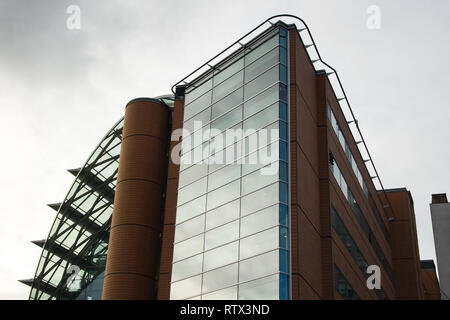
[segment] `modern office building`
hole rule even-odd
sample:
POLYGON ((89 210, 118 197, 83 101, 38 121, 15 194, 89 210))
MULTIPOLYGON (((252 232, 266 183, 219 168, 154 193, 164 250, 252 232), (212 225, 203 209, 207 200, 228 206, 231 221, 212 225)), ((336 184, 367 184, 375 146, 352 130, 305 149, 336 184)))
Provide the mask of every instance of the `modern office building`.
POLYGON ((430 205, 431 214, 436 255, 440 285, 443 299, 449 299, 450 295, 450 217, 450 204, 447 199, 447 195, 445 193, 441 194, 432 194, 432 202, 430 205))
POLYGON ((50 205, 58 213, 47 240, 33 242, 44 248, 35 277, 24 281, 31 286, 30 299, 354 299, 423 299, 424 295, 412 197, 406 189, 384 190, 336 72, 322 60, 307 26, 294 16, 275 16, 261 24, 173 87, 174 95, 131 100, 126 108, 125 115, 107 134, 82 168, 69 171, 77 177, 64 202, 50 205), (366 269, 374 265, 379 267, 381 288, 369 289, 365 281, 373 274, 366 269))

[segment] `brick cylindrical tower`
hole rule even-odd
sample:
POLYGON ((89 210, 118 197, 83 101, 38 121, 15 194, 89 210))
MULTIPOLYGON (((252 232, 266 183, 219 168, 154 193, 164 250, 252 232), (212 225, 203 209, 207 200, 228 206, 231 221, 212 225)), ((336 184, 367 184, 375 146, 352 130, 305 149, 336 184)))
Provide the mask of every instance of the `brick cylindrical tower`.
POLYGON ((157 99, 139 98, 129 102, 125 113, 117 182, 112 219, 103 289, 102 299, 108 300, 115 299, 156 299, 155 281, 159 260, 160 250, 161 214, 167 166, 167 153, 170 109, 157 99))

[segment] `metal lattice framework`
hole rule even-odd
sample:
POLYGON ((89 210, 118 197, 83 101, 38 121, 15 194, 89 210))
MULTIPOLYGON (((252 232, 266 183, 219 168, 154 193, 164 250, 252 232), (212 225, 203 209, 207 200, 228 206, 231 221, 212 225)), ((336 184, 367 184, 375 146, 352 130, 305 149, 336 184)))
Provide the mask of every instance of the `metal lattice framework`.
POLYGON ((104 272, 108 245, 109 233, 116 183, 123 125, 123 118, 105 136, 82 168, 69 170, 76 178, 65 199, 62 203, 48 205, 57 211, 57 215, 47 239, 33 242, 43 248, 35 276, 30 282, 31 288, 30 299, 36 300, 47 299, 76 299, 85 288, 104 272), (76 273, 74 278, 72 270, 76 273))
MULTIPOLYGON (((100 142, 82 168, 67 170, 76 177, 63 202, 48 205, 58 213, 46 240, 31 241, 43 249, 34 278, 20 281, 31 286, 30 300, 89 299, 100 299, 105 268, 111 222, 122 138, 122 131, 124 121, 122 117, 113 127, 100 142)), ((172 109, 174 98, 171 94, 155 97, 172 109)))

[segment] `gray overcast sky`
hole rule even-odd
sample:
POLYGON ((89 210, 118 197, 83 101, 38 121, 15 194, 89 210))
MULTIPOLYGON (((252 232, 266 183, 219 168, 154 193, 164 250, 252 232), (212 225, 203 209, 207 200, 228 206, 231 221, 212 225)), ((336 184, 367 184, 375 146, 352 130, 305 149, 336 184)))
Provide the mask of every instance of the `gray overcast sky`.
POLYGON ((59 0, 50 1, 0 0, 0 134, 2 138, 0 165, 0 299, 28 299, 29 288, 16 280, 33 277, 41 251, 28 241, 46 238, 56 213, 45 204, 62 201, 73 180, 67 169, 81 166, 106 132, 123 114, 125 104, 134 97, 168 94, 173 84, 269 16, 280 13, 290 13, 302 17, 309 25, 323 58, 338 70, 380 174, 386 188, 407 187, 412 193, 415 203, 421 259, 435 259, 429 207, 432 193, 447 192, 450 196, 449 149, 449 112, 450 34, 450 1, 389 0, 269 1, 204 1, 137 1, 114 0, 94 1, 59 0), (68 30, 66 26, 66 8, 73 3, 81 8, 81 30, 68 30), (368 30, 366 8, 377 4, 381 10, 381 30, 368 30))

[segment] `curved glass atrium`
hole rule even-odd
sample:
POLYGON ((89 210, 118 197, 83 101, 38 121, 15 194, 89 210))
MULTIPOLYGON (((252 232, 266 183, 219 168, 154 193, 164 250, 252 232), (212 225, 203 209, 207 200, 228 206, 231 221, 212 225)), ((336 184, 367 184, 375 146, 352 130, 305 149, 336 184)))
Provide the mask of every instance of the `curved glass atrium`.
MULTIPOLYGON (((121 144, 123 121, 123 117, 104 137, 86 162, 82 168, 69 170, 76 178, 62 203, 48 205, 58 213, 46 240, 31 241, 43 248, 34 279, 20 281, 31 286, 30 300, 50 300, 61 299, 92 300, 101 299, 103 279, 105 269, 111 220, 117 176, 121 144)), ((165 103, 171 107, 173 103, 173 98, 165 96, 159 98, 165 103)))

